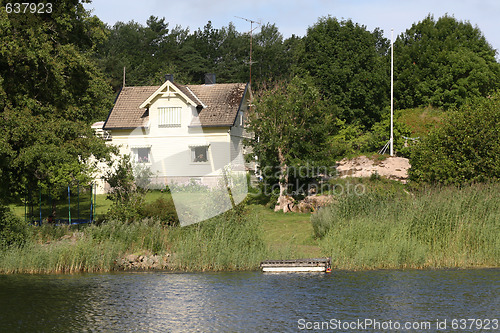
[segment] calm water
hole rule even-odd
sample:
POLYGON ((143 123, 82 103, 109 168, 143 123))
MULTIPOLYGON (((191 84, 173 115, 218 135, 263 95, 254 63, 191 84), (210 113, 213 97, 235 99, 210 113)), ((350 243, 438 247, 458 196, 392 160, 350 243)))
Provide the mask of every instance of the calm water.
MULTIPOLYGON (((65 276, 20 275, 0 276, 0 332, 188 332, 192 331, 213 332, 276 332, 330 329, 349 332, 366 331, 388 331, 398 323, 402 325, 407 322, 413 325, 422 325, 422 329, 393 331, 436 332, 436 320, 440 321, 442 329, 446 318, 446 331, 471 332, 478 328, 452 329, 452 319, 500 319, 500 269, 490 270, 443 271, 390 271, 317 273, 313 274, 264 274, 259 272, 184 274, 160 273, 126 273, 75 275, 65 276), (379 327, 359 326, 358 322, 369 324, 365 319, 372 320, 372 326, 378 322, 379 327), (425 327, 427 321, 433 325, 429 328, 425 327), (343 329, 341 325, 352 325, 343 329)), ((492 321, 489 328, 496 328, 492 321)))

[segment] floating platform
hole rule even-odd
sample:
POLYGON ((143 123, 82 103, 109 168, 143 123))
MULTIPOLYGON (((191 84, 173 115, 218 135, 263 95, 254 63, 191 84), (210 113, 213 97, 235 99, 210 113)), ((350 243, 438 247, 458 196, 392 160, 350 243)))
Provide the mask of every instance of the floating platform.
POLYGON ((261 262, 260 266, 263 272, 331 272, 331 258, 312 258, 310 259, 304 259, 282 260, 268 260, 261 262))

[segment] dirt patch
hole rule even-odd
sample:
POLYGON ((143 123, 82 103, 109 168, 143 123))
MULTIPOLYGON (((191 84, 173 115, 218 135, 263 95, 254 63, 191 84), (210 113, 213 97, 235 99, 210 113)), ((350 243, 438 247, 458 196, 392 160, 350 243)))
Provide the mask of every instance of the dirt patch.
POLYGON ((337 171, 340 178, 353 177, 369 177, 373 174, 377 174, 383 177, 399 181, 406 183, 408 176, 408 169, 411 167, 407 158, 399 157, 389 157, 383 160, 373 160, 365 156, 360 156, 352 159, 343 159, 337 163, 337 171))

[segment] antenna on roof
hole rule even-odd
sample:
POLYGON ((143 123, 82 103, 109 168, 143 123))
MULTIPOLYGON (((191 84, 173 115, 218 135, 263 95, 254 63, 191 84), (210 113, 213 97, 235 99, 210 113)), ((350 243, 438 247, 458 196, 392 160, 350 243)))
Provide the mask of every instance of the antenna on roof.
POLYGON ((251 28, 249 32, 250 36, 250 53, 249 70, 250 74, 249 79, 249 83, 251 87, 251 82, 252 74, 251 76, 252 60, 252 34, 255 29, 257 29, 257 27, 255 28, 253 28, 253 24, 256 23, 257 23, 260 27, 261 23, 260 21, 256 21, 249 19, 237 16, 234 17, 241 19, 251 23, 251 28))
POLYGON ((126 68, 124 65, 123 70, 123 83, 122 87, 125 87, 125 80, 126 68))

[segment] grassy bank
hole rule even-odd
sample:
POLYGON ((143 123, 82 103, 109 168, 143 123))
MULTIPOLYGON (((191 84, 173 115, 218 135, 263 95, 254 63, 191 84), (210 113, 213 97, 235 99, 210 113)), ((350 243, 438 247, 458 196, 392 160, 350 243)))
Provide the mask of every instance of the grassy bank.
POLYGON ((423 189, 414 193, 396 192, 388 195, 372 192, 362 196, 351 195, 339 199, 330 207, 323 209, 312 217, 313 227, 323 254, 331 256, 335 267, 343 269, 416 268, 459 268, 500 266, 500 184, 492 183, 472 186, 460 189, 454 188, 443 188, 423 189))
POLYGON ((345 195, 335 197, 334 203, 314 214, 274 212, 261 204, 249 204, 244 211, 230 212, 201 223, 181 228, 163 226, 158 222, 146 219, 130 224, 114 221, 96 225, 74 227, 46 225, 39 227, 28 227, 28 238, 24 246, 0 250, 0 273, 41 273, 104 272, 122 268, 116 262, 128 255, 156 255, 168 258, 167 269, 178 271, 256 270, 261 261, 266 259, 297 258, 331 256, 335 268, 352 270, 369 269, 499 267, 500 260, 500 183, 477 185, 461 189, 451 188, 435 188, 409 192, 401 184, 382 180, 349 179, 350 185, 363 184, 367 191, 359 196, 347 191, 345 195))
POLYGON ((114 221, 101 224, 76 227, 45 225, 41 227, 30 227, 28 241, 21 247, 12 247, 0 252, 0 273, 62 273, 85 272, 104 272, 119 269, 116 260, 130 254, 142 254, 168 257, 168 269, 178 271, 211 271, 234 270, 257 270, 260 261, 270 258, 286 258, 293 254, 288 249, 270 246, 264 241, 261 221, 257 213, 237 211, 239 212, 229 212, 205 222, 182 228, 166 227, 152 220, 144 220, 129 224, 114 221))

